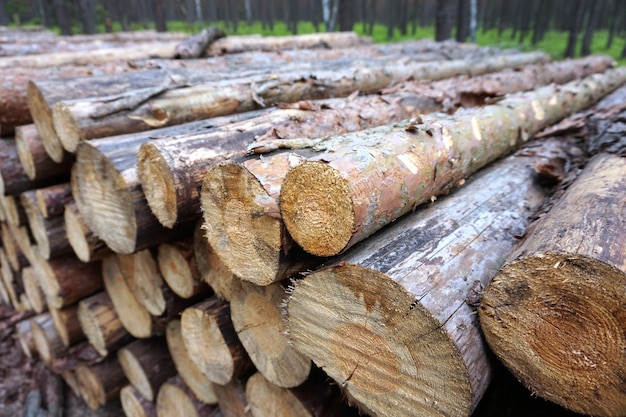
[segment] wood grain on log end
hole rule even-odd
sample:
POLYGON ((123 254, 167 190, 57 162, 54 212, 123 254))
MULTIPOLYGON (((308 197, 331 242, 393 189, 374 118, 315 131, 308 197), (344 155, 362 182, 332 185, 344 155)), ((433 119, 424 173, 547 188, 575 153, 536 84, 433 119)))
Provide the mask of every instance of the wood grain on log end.
POLYGON ((101 259, 105 256, 111 254, 112 252, 101 239, 97 237, 85 222, 83 217, 78 208, 76 202, 72 202, 65 205, 64 216, 65 229, 68 241, 78 259, 86 263, 101 259))
POLYGON ((207 285, 202 279, 195 260, 192 239, 160 244, 158 248, 158 253, 157 257, 159 268, 166 283, 174 293, 183 298, 190 298, 203 292, 208 293, 210 290, 207 285))
MULTIPOLYGON (((15 135, 16 145, 19 160, 28 177, 33 181, 36 177, 35 153, 36 151, 37 143, 41 144, 41 140, 39 137, 36 126, 33 124, 16 127, 15 135)), ((40 148, 44 148, 42 144, 40 148)))
POLYGON ((285 297, 285 291, 281 284, 277 283, 263 287, 234 278, 231 293, 231 317, 239 338, 259 372, 272 383, 280 387, 289 388, 302 384, 308 377, 311 367, 311 360, 288 343, 285 326, 280 314, 281 303, 285 297))
POLYGON ((128 381, 116 357, 112 355, 102 362, 92 365, 80 365, 73 371, 82 397, 91 409, 96 409, 106 404, 119 396, 120 389, 128 383, 128 381))
POLYGON ((26 267, 22 268, 22 280, 25 293, 29 301, 31 306, 36 313, 42 313, 47 307, 44 292, 39 284, 39 280, 36 276, 37 272, 31 265, 26 267))
POLYGON ((210 286, 219 298, 229 301, 231 292, 231 282, 235 277, 221 259, 215 252, 210 245, 204 235, 203 220, 199 220, 196 225, 193 238, 194 252, 196 263, 203 280, 210 286))
POLYGON ((176 417, 180 416, 199 417, 208 417, 219 416, 219 408, 215 405, 201 402, 185 384, 183 380, 178 376, 174 376, 164 383, 159 390, 156 401, 157 413, 159 417, 176 417))
POLYGON ((213 384, 200 370, 196 364, 191 358, 182 336, 181 321, 177 319, 173 319, 167 324, 166 331, 166 338, 170 354, 177 370, 178 374, 193 392, 199 400, 209 404, 217 404, 217 399, 214 390, 213 384))
POLYGON ((53 113, 44 96, 34 81, 29 81, 27 88, 27 96, 28 106, 33 117, 34 123, 41 138, 43 146, 46 152, 54 162, 61 163, 64 157, 64 151, 59 137, 53 123, 53 113))
POLYGON ((76 344, 85 340, 85 335, 81 327, 79 319, 77 314, 78 310, 78 304, 74 304, 61 309, 53 308, 49 308, 49 312, 58 333, 64 345, 68 347, 76 344))
POLYGON ((281 213, 286 227, 290 234, 299 245, 309 253, 319 256, 332 256, 342 251, 350 241, 354 228, 355 215, 348 181, 335 169, 323 162, 305 162, 291 169, 286 176, 281 189, 280 200, 281 213))
POLYGON ((35 346, 41 360, 46 364, 51 364, 54 359, 67 350, 63 344, 51 318, 49 313, 46 312, 31 319, 31 330, 35 346))
POLYGON ((169 228, 173 228, 178 218, 178 212, 176 188, 168 163, 158 149, 153 144, 147 143, 140 147, 137 157, 137 172, 142 185, 143 191, 147 201, 153 213, 162 225, 169 228))
POLYGON ((77 121, 67 104, 60 102, 56 102, 51 111, 51 116, 53 127, 59 136, 60 146, 65 150, 74 154, 81 139, 80 134, 80 129, 77 121))
POLYGON ((155 316, 159 316, 165 312, 166 303, 162 288, 165 284, 162 276, 158 268, 157 261, 152 254, 151 251, 146 249, 129 255, 116 254, 116 261, 126 284, 135 297, 146 309, 151 314, 155 316))
POLYGON ((81 327, 87 339, 99 354, 103 356, 107 356, 110 350, 120 346, 122 341, 128 340, 128 333, 120 321, 110 297, 105 291, 97 294, 80 301, 78 306, 77 317, 81 327))
POLYGON ((485 291, 479 311, 482 329, 492 350, 520 380, 538 395, 579 413, 600 416, 622 416, 626 411, 626 356, 626 241, 624 235, 626 196, 626 160, 618 156, 600 154, 591 160, 583 172, 553 207, 529 228, 523 242, 512 253, 507 263, 485 291))
POLYGON ((138 390, 131 385, 126 385, 120 392, 120 401, 126 417, 157 417, 156 407, 155 403, 144 398, 138 390))
POLYGON ((292 394, 290 390, 276 386, 263 377, 260 373, 256 373, 249 378, 246 384, 246 397, 252 417, 292 416, 314 417, 300 401, 292 394))

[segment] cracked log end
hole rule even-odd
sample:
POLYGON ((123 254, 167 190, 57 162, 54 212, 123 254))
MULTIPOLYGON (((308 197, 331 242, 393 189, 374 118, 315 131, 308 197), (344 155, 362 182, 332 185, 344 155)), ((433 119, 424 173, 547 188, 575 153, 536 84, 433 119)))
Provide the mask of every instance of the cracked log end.
POLYGON ((316 256, 331 256, 339 253, 346 247, 351 238, 355 225, 355 215, 350 191, 348 183, 337 170, 323 162, 305 162, 291 169, 286 175, 281 189, 280 200, 280 209, 285 226, 295 241, 306 251, 316 256))
POLYGON ((144 194, 147 200, 149 206, 155 216, 162 225, 169 228, 173 228, 178 218, 175 181, 170 170, 167 162, 159 150, 153 144, 147 143, 140 147, 137 157, 137 170, 144 194))

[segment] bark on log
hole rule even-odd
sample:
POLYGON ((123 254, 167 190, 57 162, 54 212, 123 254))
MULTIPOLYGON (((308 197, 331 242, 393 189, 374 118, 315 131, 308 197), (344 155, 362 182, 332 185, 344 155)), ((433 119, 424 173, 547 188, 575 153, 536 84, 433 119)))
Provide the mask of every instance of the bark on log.
POLYGON ((2 223, 1 228, 1 232, 2 244, 8 261, 13 271, 18 271, 29 265, 29 260, 27 255, 22 250, 13 231, 15 228, 2 223))
POLYGON ((49 367, 54 373, 61 374, 68 370, 74 370, 80 366, 90 366, 100 363, 106 359, 97 352, 89 342, 86 340, 70 347, 66 350, 65 354, 59 357, 55 358, 49 367))
MULTIPOLYGON (((35 263, 36 258, 33 240, 30 232, 27 226, 16 227, 9 224, 8 231, 10 233, 17 245, 16 252, 18 248, 19 250, 26 258, 31 265, 35 263)), ((5 249, 11 250, 8 244, 5 249)), ((8 257, 13 256, 9 254, 8 257)))
MULTIPOLYGON (((134 134, 81 143, 77 152, 77 158, 73 189, 74 198, 80 202, 79 207, 81 213, 92 230, 115 252, 129 254, 148 247, 152 247, 164 241, 175 237, 161 226, 148 207, 137 176, 136 165, 136 154, 141 144, 152 139, 157 135, 174 135, 194 129, 203 129, 209 131, 223 125, 253 117, 259 113, 250 113, 206 120, 189 125, 176 126, 148 133, 134 134)), ((178 232, 185 232, 183 228, 179 227, 178 232)))
POLYGON ((64 221, 67 238, 77 258, 86 263, 99 260, 112 253, 112 252, 101 239, 98 238, 85 222, 83 217, 79 210, 75 201, 65 205, 64 216, 64 221))
POLYGON ((233 274, 217 255, 207 241, 204 235, 204 228, 202 219, 200 219, 195 226, 193 240, 194 254, 199 271, 202 278, 213 290, 218 297, 230 302, 231 286, 232 281, 235 277, 233 274))
POLYGON ((58 163, 51 159, 44 147, 36 127, 34 124, 15 127, 15 141, 19 160, 26 174, 30 180, 43 180, 51 178, 66 177, 70 170, 74 158, 68 155, 58 163))
POLYGON ((230 317, 230 307, 228 303, 213 297, 184 310, 181 316, 181 325, 184 342, 192 359, 207 378, 217 384, 225 385, 251 368, 251 363, 247 354, 238 338, 230 317))
POLYGON ((69 182, 37 189, 35 195, 39 211, 44 218, 62 216, 65 204, 67 204, 73 201, 71 186, 69 182))
POLYGON ((166 331, 166 337, 168 348, 178 374, 199 400, 208 404, 217 404, 217 399, 214 390, 213 382, 208 379, 200 370, 196 364, 192 359, 183 339, 182 333, 181 322, 179 319, 174 319, 167 324, 166 331))
POLYGON ((189 298, 202 294, 209 295, 210 289, 205 281, 203 281, 196 263, 193 247, 193 235, 189 238, 159 245, 157 259, 160 271, 164 280, 172 291, 177 295, 183 298, 189 298))
POLYGON ((15 331, 17 340, 24 354, 30 359, 37 352, 31 329, 31 318, 27 318, 16 323, 15 326, 15 331))
MULTIPOLYGON (((546 155, 540 147, 523 152, 494 163, 467 180, 464 186, 449 196, 400 219, 344 254, 336 265, 308 275, 296 284, 287 302, 288 329, 297 349, 309 357, 341 386, 348 396, 363 410, 373 415, 432 415, 469 416, 485 391, 491 375, 487 352, 482 340, 474 307, 477 295, 497 272, 516 240, 530 221, 529 216, 539 209, 549 191, 541 187, 532 167, 537 159, 546 155)), ((550 145, 559 148, 563 145, 557 140, 550 145)))
POLYGON ((31 306, 36 313, 43 313, 47 308, 45 296, 39 282, 40 280, 36 277, 37 272, 33 266, 27 266, 21 269, 24 291, 29 301, 31 306))
POLYGON ((176 46, 173 57, 175 59, 183 59, 200 58, 204 56, 208 48, 212 43, 226 35, 222 30, 214 26, 212 26, 203 30, 198 34, 187 38, 176 46))
POLYGON ((626 359, 623 353, 626 348, 626 246, 622 234, 626 220, 626 158, 599 153, 591 160, 582 173, 550 210, 529 228, 523 240, 510 255, 506 264, 485 291, 479 311, 482 328, 489 345, 516 377, 538 395, 579 413, 601 416, 618 416, 626 414, 626 388, 623 377, 626 373, 626 359))
POLYGON ((167 379, 175 374, 176 370, 170 357, 164 338, 139 339, 118 350, 118 359, 130 383, 147 399, 151 401, 155 400, 159 388, 167 379))
POLYGON ((200 401, 194 394, 180 377, 177 375, 168 379, 160 388, 156 400, 157 413, 159 417, 176 417, 180 416, 199 417, 214 417, 221 416, 218 405, 208 404, 200 401))
MULTIPOLYGON (((217 81, 180 88, 171 89, 144 101, 138 106, 102 117, 94 118, 107 103, 101 98, 97 98, 55 103, 54 116, 55 128, 64 138, 76 142, 82 140, 141 131, 229 114, 242 112, 286 102, 292 102, 303 99, 315 99, 333 97, 345 97, 356 91, 364 93, 374 93, 392 83, 411 79, 428 79, 435 80, 462 74, 472 75, 500 70, 507 67, 516 67, 547 60, 545 54, 531 53, 476 60, 441 61, 425 63, 403 58, 393 61, 380 58, 354 62, 348 66, 342 61, 328 67, 305 69, 217 81)), ((137 101, 138 94, 130 93, 124 100, 137 101)))
POLYGON ((138 390, 130 384, 120 390, 120 400, 126 417, 157 417, 156 407, 155 403, 144 398, 138 390))
POLYGON ((165 298, 163 292, 163 287, 166 285, 158 268, 156 260, 150 250, 144 250, 128 255, 116 254, 116 262, 127 286, 138 302, 143 305, 148 312, 155 316, 159 316, 165 312, 166 304, 165 298))
POLYGON ((15 196, 11 195, 5 195, 0 197, 6 219, 6 223, 11 226, 21 226, 28 225, 28 220, 25 209, 21 203, 19 194, 15 196))
POLYGON ((224 385, 216 384, 215 389, 219 407, 223 417, 246 417, 251 415, 250 412, 251 411, 246 399, 245 385, 248 378, 247 375, 242 377, 231 380, 228 384, 224 385))
POLYGON ((20 300, 19 298, 22 292, 21 277, 21 271, 13 271, 7 258, 4 248, 0 248, 0 274, 5 291, 6 290, 10 303, 17 311, 21 311, 20 304, 20 300))
POLYGON ((59 335, 64 345, 68 347, 75 345, 85 340, 85 335, 81 327, 77 314, 78 308, 78 304, 73 304, 73 305, 60 309, 50 307, 49 312, 59 335))
POLYGON ((63 343, 57 331, 53 321, 49 313, 47 312, 37 316, 31 320, 31 330, 35 346, 40 358, 46 365, 50 366, 54 360, 67 352, 67 348, 63 343))
POLYGON ((84 299, 78 303, 77 317, 83 332, 87 339, 99 354, 104 357, 131 341, 131 337, 120 321, 110 297, 106 292, 101 292, 84 299))
POLYGON ((74 371, 80 389, 81 395, 90 408, 94 410, 119 397, 120 389, 128 383, 128 381, 116 357, 113 355, 102 362, 91 366, 80 366, 74 371))
POLYGON ((387 126, 319 141, 317 145, 318 155, 290 170, 285 177, 281 190, 280 201, 281 214, 287 229, 296 242, 308 252, 320 256, 332 256, 346 249, 407 212, 454 187, 457 182, 486 164, 511 151, 531 135, 569 115, 590 106, 626 81, 626 68, 618 68, 561 86, 547 86, 528 93, 511 96, 493 105, 458 112, 447 118, 428 116, 401 126, 387 126))
POLYGON ((285 327, 280 315, 283 301, 285 297, 285 290, 280 283, 262 287, 235 278, 232 284, 230 305, 232 322, 238 337, 256 368, 268 381, 277 386, 284 388, 291 388, 301 385, 309 375, 311 367, 311 360, 299 352, 289 343, 285 327))

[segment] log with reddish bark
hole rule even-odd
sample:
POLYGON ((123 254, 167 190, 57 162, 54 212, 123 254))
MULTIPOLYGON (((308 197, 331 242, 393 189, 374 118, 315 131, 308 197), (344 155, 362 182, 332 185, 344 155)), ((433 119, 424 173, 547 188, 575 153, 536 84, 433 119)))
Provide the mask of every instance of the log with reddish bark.
POLYGON ((177 375, 168 379, 160 388, 156 400, 157 413, 159 417, 176 417, 180 416, 199 417, 215 417, 222 416, 217 405, 205 403, 199 400, 180 377, 177 375))
POLYGON ((15 141, 19 160, 28 178, 32 180, 43 180, 49 178, 66 177, 71 168, 74 158, 67 154, 63 160, 58 163, 51 159, 46 152, 36 127, 33 123, 28 125, 18 126, 15 129, 15 141))
POLYGON ((286 295, 283 287, 279 282, 263 287, 237 279, 233 279, 230 304, 232 322, 238 337, 258 371, 274 385, 285 388, 291 388, 301 385, 309 375, 311 367, 310 359, 298 351, 289 343, 284 323, 281 318, 281 310, 283 301, 286 295))
POLYGON ((523 143, 529 136, 575 112, 588 107, 626 81, 626 68, 618 68, 560 86, 546 86, 531 92, 513 95, 493 105, 460 111, 449 117, 428 116, 400 125, 391 125, 337 137, 319 140, 315 146, 318 155, 288 171, 281 188, 280 208, 283 221, 293 239, 308 252, 320 256, 335 255, 370 235, 380 228, 424 203, 449 190, 460 180, 523 143))
POLYGON ((46 218, 60 216, 63 214, 65 205, 73 201, 72 193, 70 183, 68 182, 42 188, 38 188, 35 192, 35 194, 37 205, 42 216, 46 218))
POLYGON ((120 349, 117 354, 118 359, 130 383, 148 400, 154 401, 158 392, 160 386, 170 377, 176 374, 176 370, 173 363, 170 358, 165 339, 161 337, 147 339, 141 339, 134 341, 120 349))
POLYGON ((100 363, 91 366, 85 365, 78 366, 74 371, 81 396, 91 409, 95 410, 113 400, 119 397, 119 392, 128 382, 124 372, 114 354, 100 363))
POLYGON ((189 388, 200 401, 209 404, 215 404, 217 401, 214 390, 213 382, 208 379, 200 370, 192 359, 183 339, 182 334, 181 323, 179 319, 175 319, 168 322, 166 329, 166 338, 169 351, 176 368, 178 374, 189 388))
POLYGON ((39 280, 36 276, 36 271, 34 267, 30 266, 26 266, 21 269, 22 279, 25 293, 33 310, 37 313, 43 313, 47 308, 45 296, 39 282, 39 280))
POLYGON ((55 103, 53 119, 56 131, 66 140, 76 143, 81 140, 141 131, 229 114, 242 112, 286 102, 292 102, 303 99, 315 99, 331 97, 345 97, 354 92, 373 93, 395 82, 411 79, 439 79, 462 74, 477 74, 546 61, 545 54, 532 53, 473 60, 438 61, 425 63, 405 57, 393 60, 378 58, 347 63, 343 60, 309 68, 301 68, 299 63, 293 71, 273 71, 245 77, 216 80, 184 87, 172 81, 162 82, 155 87, 163 93, 149 98, 144 94, 152 89, 130 91, 113 102, 105 97, 94 97, 89 99, 55 103))
POLYGON ((510 255, 507 262, 485 291, 479 311, 481 325, 487 341, 494 352, 523 384, 538 395, 579 413, 601 416, 618 416, 626 413, 626 389, 623 376, 626 372, 626 359, 623 354, 626 347, 626 310, 626 245, 621 232, 626 221, 626 159, 616 155, 601 153, 593 157, 577 179, 554 204, 551 209, 528 228, 523 239, 510 255))
POLYGON ((80 301, 77 308, 76 317, 85 336, 90 343, 100 355, 105 356, 131 341, 131 336, 123 326, 115 310, 111 299, 107 293, 103 291, 80 301))
POLYGON ((181 330, 185 345, 192 359, 207 378, 215 383, 224 385, 251 369, 251 362, 237 335, 232 323, 230 315, 230 307, 228 303, 215 297, 213 297, 184 310, 181 316, 181 330))
POLYGON ((203 279, 197 266, 193 249, 193 236, 189 236, 188 238, 167 243, 159 244, 157 258, 160 271, 164 280, 172 291, 177 295, 183 298, 189 298, 203 294, 209 296, 210 289, 207 284, 203 279))
POLYGON ((49 308, 49 312, 58 333, 64 345, 69 347, 77 344, 85 340, 85 335, 82 329, 77 315, 79 304, 74 304, 60 309, 54 308, 49 308))
POLYGON ((141 393, 132 385, 127 385, 120 390, 120 401, 126 417, 157 417, 156 404, 152 401, 150 401, 143 397, 141 393))
POLYGON ((542 186, 532 166, 541 158, 561 155, 566 142, 557 139, 498 161, 468 179, 462 187, 451 194, 398 220, 345 253, 331 266, 313 273, 296 283, 287 301, 286 318, 289 333, 296 347, 335 380, 353 402, 366 412, 377 415, 433 415, 470 416, 491 380, 489 356, 483 342, 475 309, 480 292, 495 275, 533 215, 542 205, 550 191, 542 186))
POLYGON ((203 219, 199 219, 194 230, 193 243, 194 254, 199 272, 202 278, 213 290, 218 297, 227 301, 230 301, 231 287, 232 281, 235 277, 231 271, 226 266, 211 247, 204 235, 203 219))

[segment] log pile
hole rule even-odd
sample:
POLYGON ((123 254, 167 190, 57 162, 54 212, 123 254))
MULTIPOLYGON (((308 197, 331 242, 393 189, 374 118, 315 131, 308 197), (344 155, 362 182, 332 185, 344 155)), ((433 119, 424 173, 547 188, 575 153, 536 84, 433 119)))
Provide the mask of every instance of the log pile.
POLYGON ((140 54, 141 34, 112 37, 63 39, 53 52, 42 34, 29 50, 17 40, 1 48, 0 71, 14 80, 0 109, 1 133, 14 135, 0 140, 1 304, 14 308, 16 316, 1 323, 0 332, 13 331, 24 354, 42 363, 46 373, 24 401, 27 412, 53 412, 65 406, 49 392, 67 387, 97 415, 157 416, 279 416, 422 415, 471 416, 494 377, 491 349, 532 392, 574 411, 603 416, 624 416, 626 261, 624 257, 625 131, 619 123, 626 110, 626 70, 602 55, 553 63, 542 53, 519 53, 458 44, 418 41, 376 46, 350 32, 285 38, 225 37, 213 30, 174 50, 181 38, 156 39, 161 59, 141 60, 136 56, 96 63, 115 50, 110 44, 129 41, 140 54), (66 62, 78 50, 86 58, 52 74, 43 62, 66 62), (33 69, 22 73, 12 68, 25 59, 33 69))

